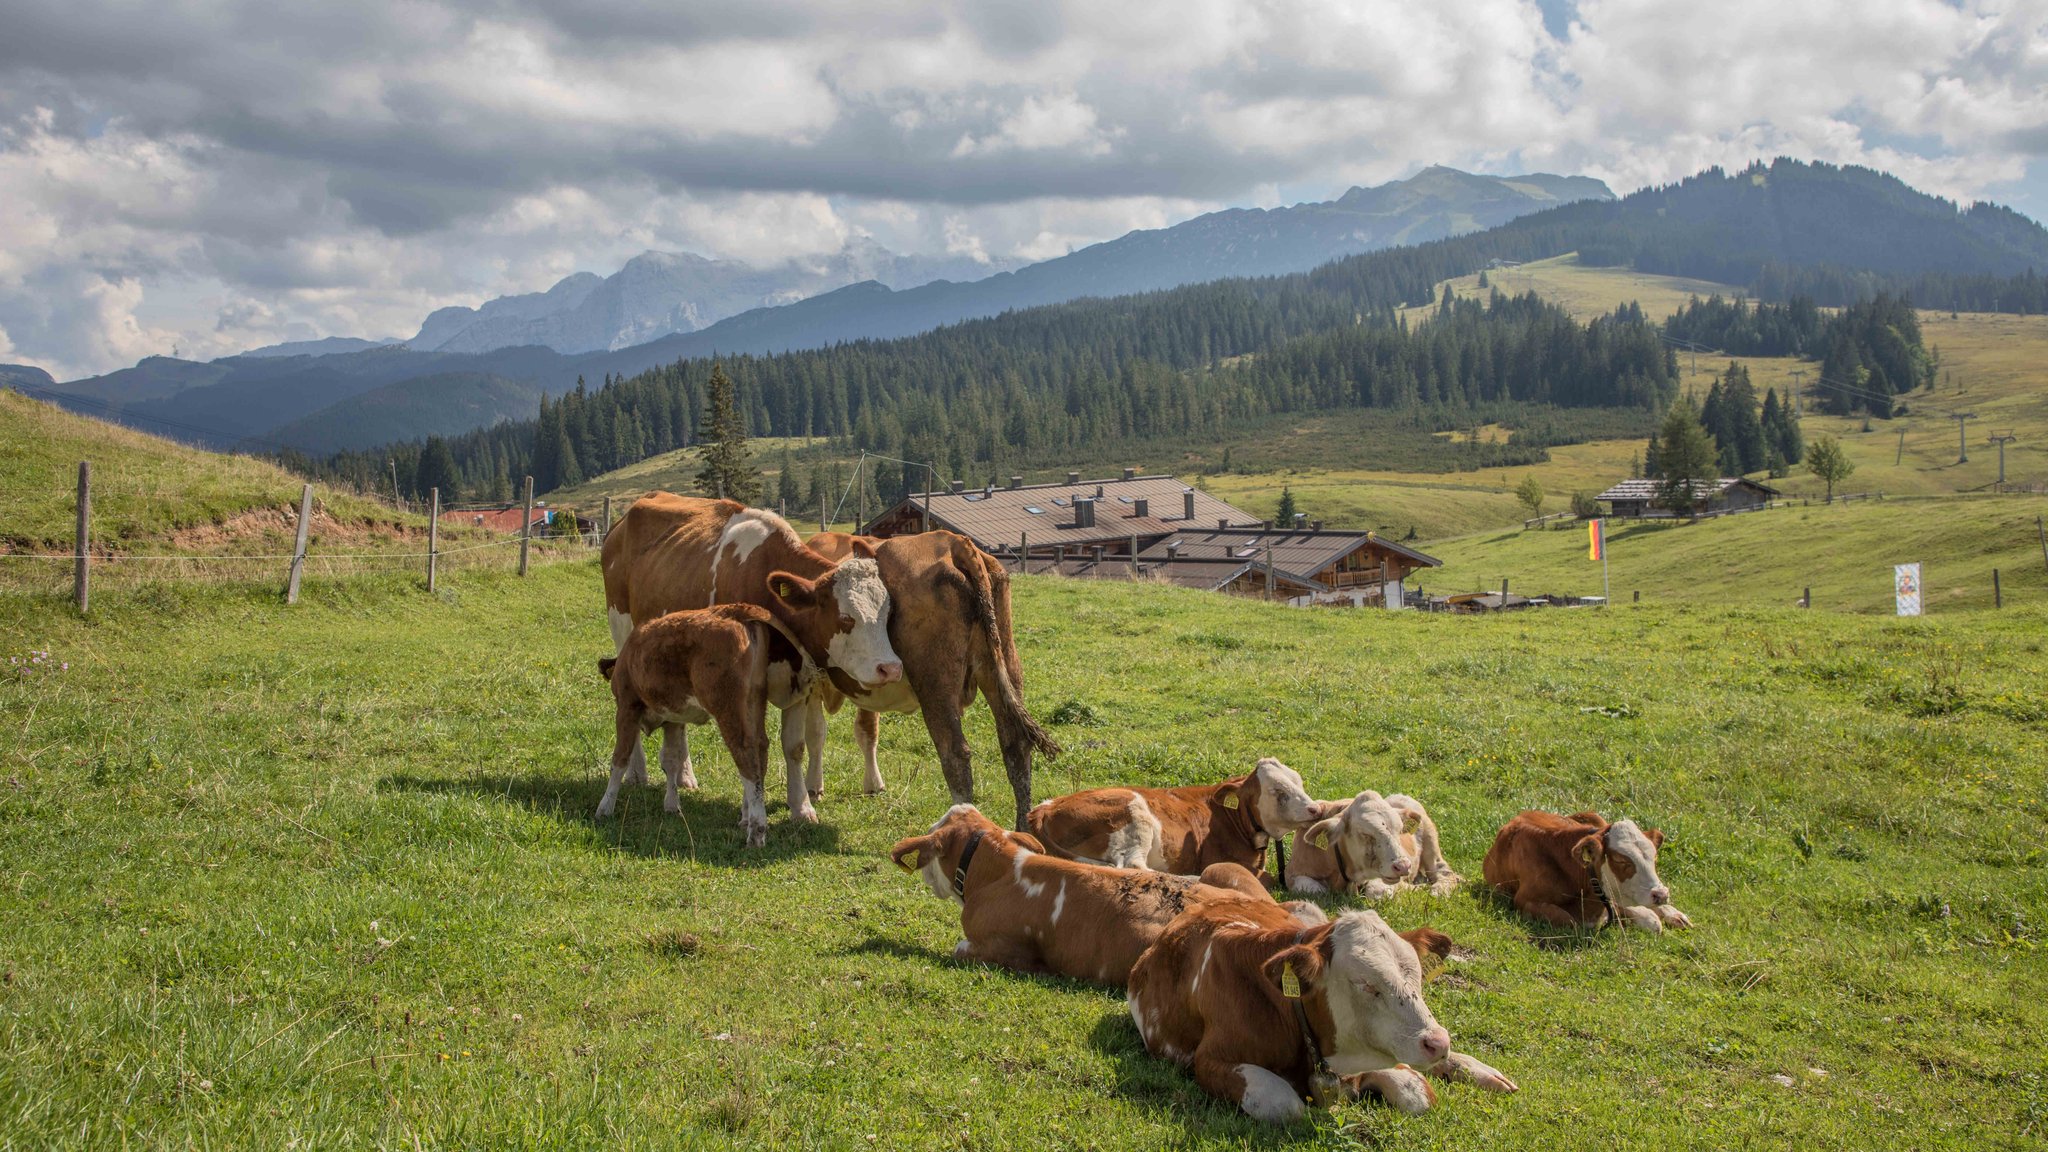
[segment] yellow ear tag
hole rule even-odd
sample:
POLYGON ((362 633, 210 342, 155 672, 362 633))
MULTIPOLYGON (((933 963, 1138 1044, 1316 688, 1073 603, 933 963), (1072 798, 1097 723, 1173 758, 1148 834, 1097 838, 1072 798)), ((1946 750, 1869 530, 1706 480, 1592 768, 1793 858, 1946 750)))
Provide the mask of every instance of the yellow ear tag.
POLYGON ((1281 989, 1284 997, 1292 999, 1300 997, 1302 991, 1299 979, 1291 965, 1286 963, 1283 967, 1281 983, 1281 989))
POLYGON ((1327 850, 1329 847, 1329 835, 1327 831, 1321 831, 1312 836, 1310 841, 1313 846, 1319 849, 1327 850))
POLYGON ((1224 795, 1221 800, 1222 805, 1226 808, 1231 809, 1237 809, 1239 806, 1239 799, 1235 792, 1231 792, 1224 795))

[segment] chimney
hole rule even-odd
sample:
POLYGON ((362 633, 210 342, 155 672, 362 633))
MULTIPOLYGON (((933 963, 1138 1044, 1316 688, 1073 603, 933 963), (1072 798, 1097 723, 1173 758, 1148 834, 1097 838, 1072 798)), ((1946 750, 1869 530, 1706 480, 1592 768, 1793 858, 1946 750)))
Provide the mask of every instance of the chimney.
POLYGON ((1104 487, 1098 484, 1095 489, 1094 498, 1098 500, 1104 498, 1105 494, 1104 487))
POLYGON ((1322 531, 1324 527, 1324 521, 1320 520, 1316 520, 1310 522, 1310 530, 1316 532, 1322 531))
POLYGON ((1228 519, 1219 517, 1217 523, 1217 527, 1220 532, 1229 528, 1229 523, 1228 519))
POLYGON ((1081 496, 1073 501, 1075 516, 1074 527, 1079 528, 1093 528, 1095 524, 1095 501, 1081 496))
POLYGON ((1272 520, 1265 520, 1260 522, 1260 527, 1262 531, 1269 532, 1273 529, 1274 523, 1272 520))
POLYGON ((1195 489, 1189 488, 1184 490, 1183 497, 1184 519, 1190 522, 1194 521, 1196 517, 1195 489))
POLYGON ((1023 484, 1023 477, 1020 475, 1012 475, 1009 479, 1008 487, 1013 490, 1021 488, 1023 484))
POLYGON ((1080 473, 1077 471, 1068 471, 1066 483, 1070 486, 1077 486, 1080 482, 1080 473))
POLYGON ((1135 498, 1133 505, 1133 516, 1137 518, 1145 518, 1149 516, 1149 501, 1145 498, 1135 498))
POLYGON ((959 479, 951 480, 950 489, 951 493, 956 494, 961 494, 964 489, 964 481, 959 479))
POLYGON ((1298 531, 1305 529, 1307 519, 1306 514, 1297 512, 1293 518, 1293 528, 1298 531))
POLYGON ((1168 543, 1166 547, 1166 556, 1169 561, 1177 559, 1181 544, 1177 539, 1168 543))
POLYGON ((994 489, 993 484, 993 480, 992 479, 986 483, 983 494, 984 498, 992 495, 994 489))
POLYGON ((1127 481, 1135 479, 1138 471, 1135 468, 1127 467, 1123 471, 1123 479, 1127 481))
POLYGON ((1093 562, 1098 565, 1102 564, 1104 560, 1105 545, 1097 544, 1091 548, 1093 562))

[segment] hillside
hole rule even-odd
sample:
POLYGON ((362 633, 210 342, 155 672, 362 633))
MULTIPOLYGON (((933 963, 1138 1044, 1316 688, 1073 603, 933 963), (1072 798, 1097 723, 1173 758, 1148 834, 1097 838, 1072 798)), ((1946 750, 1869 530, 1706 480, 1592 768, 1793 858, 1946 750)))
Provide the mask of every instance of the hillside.
MULTIPOLYGON (((69 552, 74 539, 77 463, 88 460, 93 466, 93 532, 97 552, 168 554, 178 552, 287 552, 303 480, 272 464, 251 458, 202 451, 75 414, 0 388, 0 552, 69 552)), ((390 506, 321 485, 317 488, 313 546, 384 546, 422 533, 424 518, 396 513, 390 506)))
POLYGON ((542 391, 537 385, 485 373, 454 372, 416 378, 362 392, 271 431, 264 439, 316 455, 415 437, 456 435, 503 421, 527 418, 539 401, 542 391))
MULTIPOLYGON (((1892 564, 1921 562, 1929 613, 1992 607, 1991 570, 2000 569, 2006 605, 2048 604, 2048 564, 2038 536, 2036 518, 2048 513, 2048 499, 2036 496, 1986 496, 1799 505, 1685 524, 1615 521, 1608 537, 1612 596, 1623 602, 1640 590, 1647 604, 1789 606, 1811 586, 1816 610, 1888 613, 1893 610, 1892 564)), ((1418 581, 1432 593, 1497 589, 1503 575, 1517 593, 1600 594, 1600 565, 1587 559, 1587 531, 1577 524, 1546 530, 1489 532, 1431 545, 1431 552, 1446 563, 1418 581)))

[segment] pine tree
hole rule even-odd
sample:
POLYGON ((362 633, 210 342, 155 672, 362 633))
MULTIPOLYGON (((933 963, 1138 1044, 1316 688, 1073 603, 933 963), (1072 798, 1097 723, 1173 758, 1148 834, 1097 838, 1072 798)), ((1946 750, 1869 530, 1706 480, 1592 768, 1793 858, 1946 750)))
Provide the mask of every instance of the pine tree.
POLYGON ((460 498, 460 483, 458 470, 446 440, 440 436, 429 436, 426 441, 416 475, 417 489, 423 498, 430 489, 439 488, 441 501, 444 506, 458 502, 460 498))
POLYGON ((1729 440, 1722 443, 1724 460, 1732 459, 1737 467, 1722 474, 1730 476, 1742 475, 1763 469, 1766 465, 1766 438, 1758 413, 1758 407, 1749 373, 1745 366, 1731 362, 1723 377, 1721 424, 1729 440), (1732 443, 1732 454, 1727 450, 1732 443))
POLYGON ((1659 494, 1659 504, 1675 511, 1690 511, 1697 493, 1707 490, 1718 476, 1717 460, 1718 451, 1713 439, 1700 422, 1698 411, 1687 398, 1673 405, 1663 421, 1658 457, 1662 478, 1659 494))
POLYGON ((1279 502, 1276 514, 1276 524, 1283 528, 1291 527, 1298 511, 1297 502, 1291 491, 1291 486, 1283 485, 1283 492, 1279 502))
POLYGON ((583 482, 584 476, 575 447, 566 428, 557 427, 553 455, 556 465, 555 483, 547 490, 572 487, 583 482))
POLYGON ((1649 439, 1645 448, 1642 460, 1642 477, 1654 479, 1661 478, 1662 472, 1659 460, 1659 435, 1653 434, 1649 439))
POLYGON ((789 449, 785 446, 781 454, 777 487, 777 499, 779 507, 786 514, 792 505, 800 505, 803 494, 795 474, 795 469, 789 449))
POLYGON ((745 426, 740 414, 735 386, 723 371, 722 365, 714 363, 705 388, 705 411, 698 439, 703 447, 703 464, 697 476, 697 484, 715 496, 751 504, 758 496, 758 475, 752 467, 745 426))
POLYGON ((491 482, 489 500, 498 504, 509 504, 512 498, 512 483, 505 459, 501 456, 495 460, 495 468, 491 482))

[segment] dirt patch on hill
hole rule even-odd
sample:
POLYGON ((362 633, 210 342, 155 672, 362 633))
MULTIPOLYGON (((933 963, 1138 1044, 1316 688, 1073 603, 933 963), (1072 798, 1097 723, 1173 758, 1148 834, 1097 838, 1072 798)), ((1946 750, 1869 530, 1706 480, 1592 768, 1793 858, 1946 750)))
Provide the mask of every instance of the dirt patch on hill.
MULTIPOLYGON (((281 542, 287 551, 297 531, 297 508, 290 504, 252 509, 219 522, 182 528, 170 534, 169 543, 178 550, 238 549, 253 543, 281 542)), ((316 504, 310 527, 311 544, 316 548, 331 549, 338 545, 384 546, 425 538, 424 529, 412 529, 394 522, 369 519, 340 520, 316 504)))

